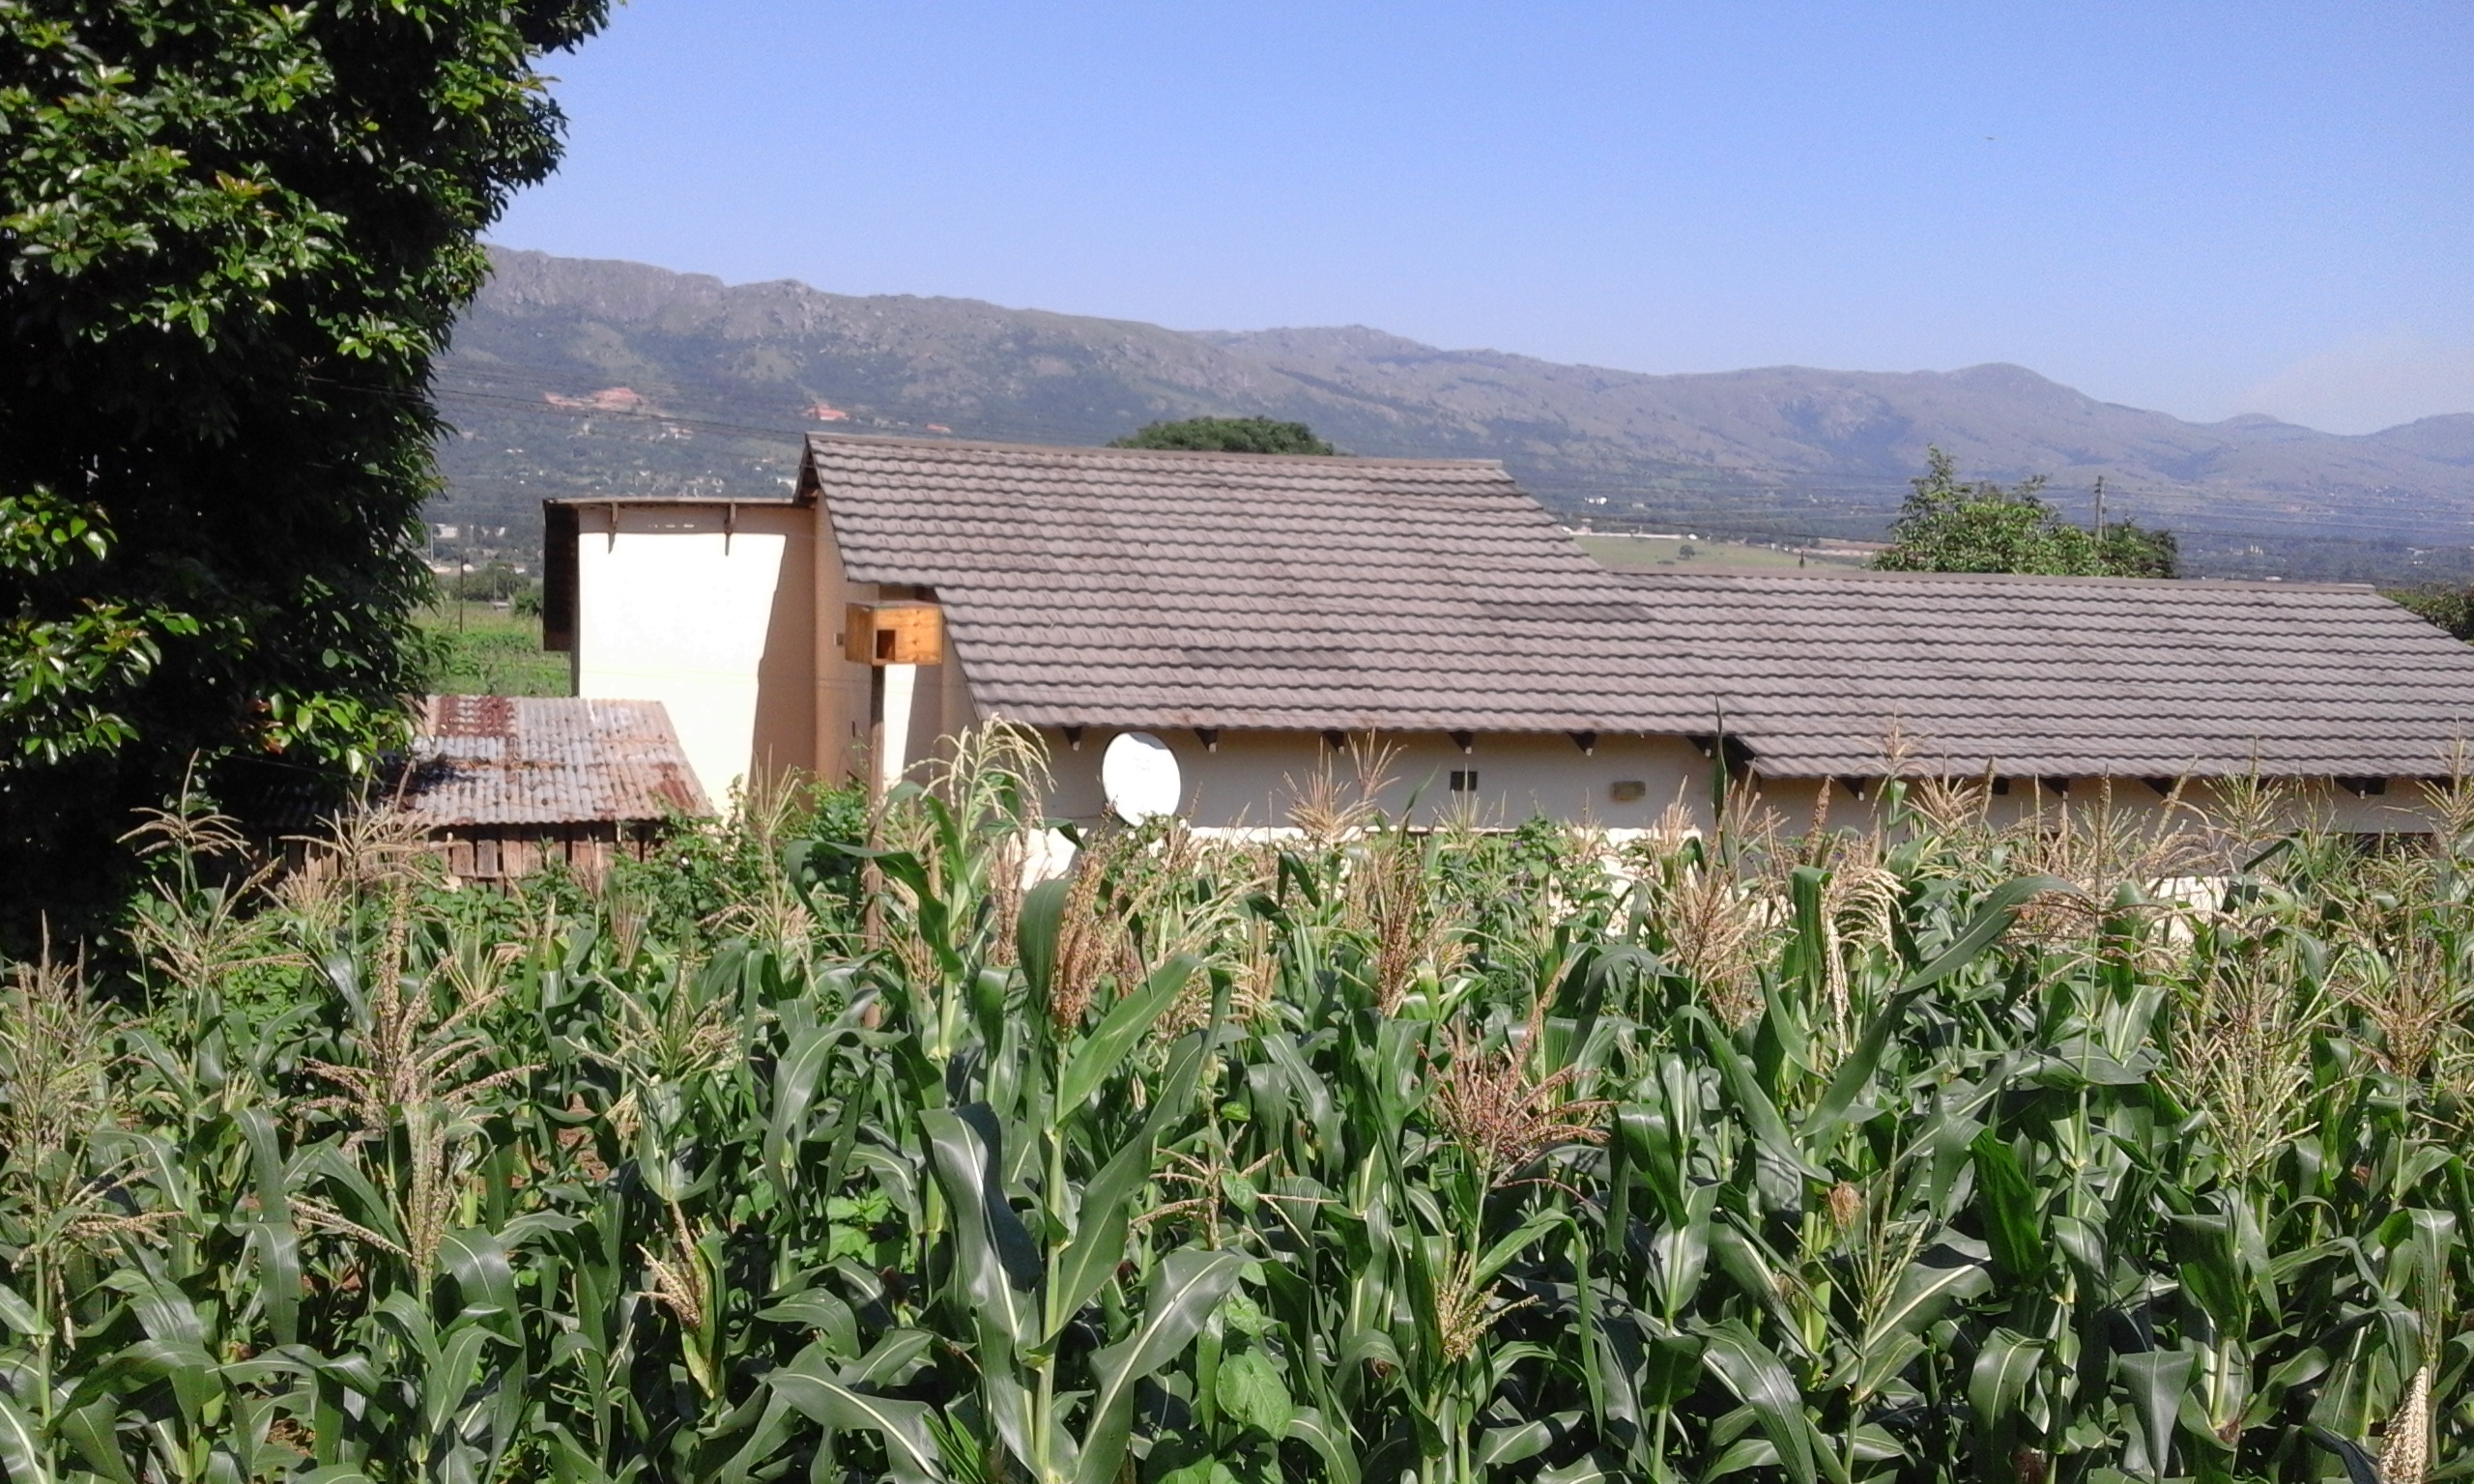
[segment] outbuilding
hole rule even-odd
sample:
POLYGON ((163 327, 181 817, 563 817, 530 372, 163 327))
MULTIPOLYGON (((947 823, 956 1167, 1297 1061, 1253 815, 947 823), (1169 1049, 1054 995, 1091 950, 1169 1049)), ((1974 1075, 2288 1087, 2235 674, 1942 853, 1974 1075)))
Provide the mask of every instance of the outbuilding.
POLYGON ((1038 729, 1054 758, 1058 814, 1096 818, 1107 807, 1100 763, 1119 733, 1173 759, 1180 812, 1200 826, 1279 823, 1294 791, 1353 737, 1395 748, 1393 808, 1512 823, 1537 814, 1621 829, 1648 826, 1678 800, 1699 809, 1721 764, 1792 813, 1832 780, 1841 796, 1867 797, 1890 765, 1884 739, 1897 732, 1906 773, 1990 778, 2008 812, 2101 793, 2124 807, 2159 804, 2171 789, 2204 807, 2216 781, 2253 772, 2290 781, 2343 829, 2419 828, 2413 784, 2444 773, 2474 718, 2474 651, 2364 586, 1880 574, 1853 570, 1617 576, 1596 564, 1495 463, 1056 447, 821 434, 809 435, 795 490, 777 500, 631 497, 549 501, 546 642, 572 653, 579 696, 663 701, 704 794, 716 798, 754 772, 896 777, 958 729, 997 716, 1038 729))
POLYGON ((675 819, 709 814, 710 808, 657 699, 435 696, 426 699, 417 735, 395 792, 395 804, 417 825, 455 877, 482 882, 512 880, 557 861, 587 879, 598 879, 618 858, 642 857, 675 819))

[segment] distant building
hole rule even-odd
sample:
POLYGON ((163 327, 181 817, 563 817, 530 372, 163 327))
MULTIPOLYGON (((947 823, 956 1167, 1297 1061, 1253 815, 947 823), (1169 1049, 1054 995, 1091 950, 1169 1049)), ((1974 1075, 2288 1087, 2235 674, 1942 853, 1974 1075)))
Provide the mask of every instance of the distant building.
POLYGON ((2214 781, 2252 770, 2296 780, 2348 829, 2411 827, 2411 781, 2446 772, 2451 745, 2474 726, 2474 652, 2367 588, 2323 585, 1834 573, 1613 575, 1598 567, 1493 463, 1023 446, 811 433, 789 499, 626 498, 548 501, 546 642, 572 651, 580 695, 662 700, 706 797, 755 770, 886 776, 927 756, 939 737, 992 716, 1036 728, 1054 755, 1059 813, 1098 816, 1102 750, 1116 732, 1143 730, 1175 756, 1189 818, 1205 826, 1277 822, 1288 795, 1348 738, 1370 734, 1399 750, 1394 805, 1513 821, 1535 815, 1645 827, 1676 801, 1703 809, 1716 761, 1793 813, 1824 785, 1871 798, 1893 727, 1908 739, 1908 772, 1995 779, 2000 812, 2086 795, 2101 783, 2122 806, 2153 805, 2178 778, 2203 805, 2214 781))
POLYGON ((555 860, 596 879, 620 856, 642 857, 673 816, 710 814, 709 804, 656 700, 469 696, 428 697, 412 756, 397 792, 398 807, 419 823, 455 876, 481 881, 516 878, 555 860))

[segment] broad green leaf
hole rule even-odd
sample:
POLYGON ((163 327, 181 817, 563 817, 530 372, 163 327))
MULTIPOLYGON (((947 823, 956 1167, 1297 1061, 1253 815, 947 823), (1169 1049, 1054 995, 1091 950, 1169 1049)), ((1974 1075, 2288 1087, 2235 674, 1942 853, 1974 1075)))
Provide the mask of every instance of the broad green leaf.
POLYGON ((1739 1321, 1729 1320, 1696 1330, 1703 1343, 1703 1362, 1727 1388, 1753 1411, 1764 1433, 1777 1451, 1779 1463, 1794 1484, 1815 1484, 1817 1473, 1809 1422, 1802 1411, 1801 1395, 1792 1376, 1777 1356, 1739 1321))
POLYGON ((1926 1345, 1925 1332, 1955 1302, 1979 1296, 1991 1288, 1992 1276, 1979 1263, 1948 1261, 1953 1255, 1946 1246, 1932 1255, 1942 1260, 1913 1263, 1903 1271, 1887 1301, 1862 1338, 1853 1384, 1859 1398, 1879 1393, 1926 1345))
POLYGON ((31 1339, 47 1332, 48 1325, 30 1303, 14 1289, 0 1284, 0 1323, 31 1339))
POLYGON ((942 1473, 928 1423, 930 1409, 925 1403, 874 1396, 854 1389, 811 1363, 812 1351, 788 1366, 768 1374, 765 1383, 800 1413, 830 1432, 849 1430, 871 1432, 881 1438, 891 1476, 901 1484, 939 1484, 942 1473))
POLYGON ((2143 1424, 2150 1473, 2161 1476, 2167 1472, 2172 1438, 2182 1398, 2198 1357, 2194 1353, 2180 1350, 2153 1350, 2142 1353, 2116 1355, 2114 1366, 2143 1424))
POLYGON ((1583 1425, 1583 1413, 1573 1410, 1547 1417, 1488 1429, 1482 1434, 1473 1460, 1481 1469, 1503 1469, 1531 1459, 1580 1432, 1583 1425))
POLYGON ((2043 1239, 2040 1197, 2010 1146, 1990 1127, 1978 1133, 1971 1145, 1976 1175, 1975 1205, 1992 1255, 2008 1278, 2032 1279, 2042 1276, 2048 1263, 2048 1251, 2043 1239))
POLYGON ((511 1259, 498 1237, 486 1231, 467 1229, 446 1235, 439 1246, 439 1256, 457 1284, 465 1316, 505 1316, 512 1322, 520 1311, 511 1259))
POLYGON ((0 1389, 0 1465, 5 1465, 10 1484, 53 1484, 54 1476, 47 1465, 47 1451, 34 1424, 4 1389, 0 1389))
POLYGON ((1117 1000, 1075 1050, 1057 1084, 1056 1117, 1059 1122, 1078 1109, 1102 1085, 1163 1013, 1176 1002, 1197 963, 1192 956, 1179 954, 1154 971, 1139 989, 1117 1000))
POLYGON ((1921 993, 1974 959, 2008 928, 2020 905, 2041 891, 2074 891, 2070 884, 2047 874, 2013 879, 1990 892, 1966 929, 1940 956, 1904 981, 1890 1000, 1874 1017, 1838 1069, 1824 1095, 1805 1121, 1802 1131, 1808 1140, 1822 1138, 1843 1123, 1857 1095, 1873 1080, 1885 1048, 1921 993))
POLYGON ((763 1160, 776 1177, 788 1184, 795 1168, 795 1147, 805 1133, 807 1114, 823 1072, 842 1038, 839 1029, 820 1026, 801 1033, 776 1066, 764 1137, 763 1160))
POLYGON ((1153 1177, 1154 1149, 1172 1125, 1186 1117, 1206 1050, 1206 1036, 1197 1032, 1181 1040, 1141 1127, 1108 1161, 1082 1191, 1077 1230, 1058 1259, 1052 1303, 1057 1326, 1067 1324, 1105 1285, 1124 1257, 1127 1231, 1137 1196, 1153 1177))
POLYGON ((1287 1438, 1310 1446, 1322 1462, 1329 1484, 1359 1484, 1360 1474, 1359 1461, 1353 1441, 1346 1432, 1331 1423, 1319 1410, 1301 1408, 1292 1413, 1287 1431, 1287 1438))
POLYGON ((996 1325, 1016 1350, 1027 1350, 1042 1338, 1033 1295, 1040 1276, 1035 1248, 998 1183, 998 1152, 991 1136, 996 1127, 995 1115, 982 1103, 961 1110, 931 1109, 921 1112, 921 1126, 928 1138, 937 1184, 952 1210, 958 1261, 979 1322, 996 1325))
POLYGON ((1075 1475, 1079 1484, 1113 1484, 1128 1442, 1137 1384, 1180 1354, 1237 1281, 1247 1260, 1236 1252, 1187 1249, 1171 1253, 1158 1267, 1146 1291, 1144 1306, 1127 1338, 1093 1355, 1091 1362, 1094 1387, 1075 1475))
POLYGON ((1237 1423, 1254 1428, 1275 1441, 1285 1437, 1296 1409, 1277 1365, 1261 1351, 1249 1349, 1223 1358, 1219 1367, 1213 1391, 1222 1413, 1237 1423))
POLYGON ((1043 1007, 1048 1003, 1058 936, 1072 885, 1069 878, 1061 876, 1035 884, 1023 894, 1017 918, 1017 952, 1033 1007, 1043 1007))

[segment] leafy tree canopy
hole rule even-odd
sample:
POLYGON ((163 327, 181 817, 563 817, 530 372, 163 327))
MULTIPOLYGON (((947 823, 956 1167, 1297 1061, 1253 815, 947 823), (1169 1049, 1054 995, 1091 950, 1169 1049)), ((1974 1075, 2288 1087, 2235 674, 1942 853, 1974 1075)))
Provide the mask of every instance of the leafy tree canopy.
POLYGON ((1936 446, 1928 450, 1928 473, 1912 481, 1913 488, 1892 528, 1893 541, 1871 564, 1884 570, 2170 578, 2178 575, 2178 547, 2171 531, 2145 529, 2130 523, 2108 528, 2102 534, 2065 522, 2041 493, 2047 480, 2041 475, 2007 488, 1990 481, 1963 482, 1951 456, 1936 446))
POLYGON ((0 0, 0 931, 47 914, 58 928, 112 895, 129 809, 160 801, 190 770, 229 802, 329 791, 400 738, 417 664, 410 614, 429 589, 415 544, 419 507, 434 486, 428 365, 487 269, 476 235, 558 159, 561 122, 534 64, 599 29, 608 0, 429 0, 277 7, 238 0, 0 0))
POLYGON ((2474 587, 2436 585, 2388 592, 2388 597, 2460 640, 2474 641, 2474 587))
POLYGON ((1263 416, 1244 417, 1203 417, 1150 423, 1134 434, 1112 441, 1111 447, 1337 456, 1338 450, 1301 422, 1277 421, 1263 416))

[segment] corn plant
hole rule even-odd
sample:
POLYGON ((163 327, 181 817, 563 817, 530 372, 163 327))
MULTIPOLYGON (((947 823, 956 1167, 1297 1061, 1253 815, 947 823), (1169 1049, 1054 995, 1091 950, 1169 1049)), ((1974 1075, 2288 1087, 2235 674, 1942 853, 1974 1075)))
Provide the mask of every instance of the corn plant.
POLYGON ((353 820, 288 873, 260 870, 194 805, 148 820, 160 876, 126 941, 14 967, 0 1022, 0 1465, 11 1480, 877 1479, 1054 1484, 1540 1480, 2434 1480, 2472 1474, 2474 1029, 2474 796, 2435 786, 2429 844, 2381 854, 2236 808, 2210 831, 2090 809, 1997 830, 1965 784, 1891 784, 1865 820, 1790 829, 1740 791, 1626 845, 1559 828, 1407 830, 1343 782, 1309 780, 1292 837, 1217 842, 1168 825, 1085 832, 1066 875, 1026 882, 1042 761, 1020 734, 989 731, 877 813, 802 830, 776 808, 598 887, 548 876, 501 895, 459 890, 381 819, 353 820))

